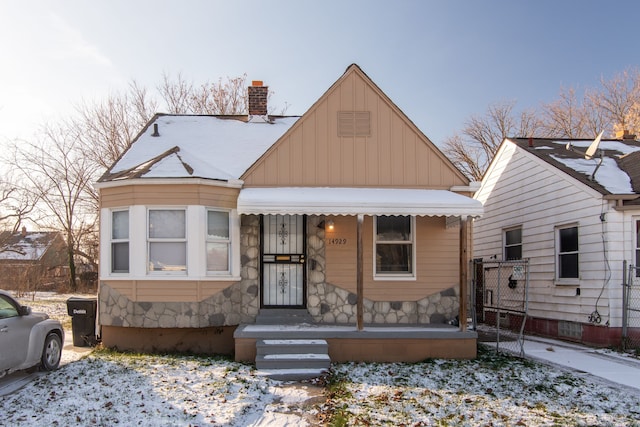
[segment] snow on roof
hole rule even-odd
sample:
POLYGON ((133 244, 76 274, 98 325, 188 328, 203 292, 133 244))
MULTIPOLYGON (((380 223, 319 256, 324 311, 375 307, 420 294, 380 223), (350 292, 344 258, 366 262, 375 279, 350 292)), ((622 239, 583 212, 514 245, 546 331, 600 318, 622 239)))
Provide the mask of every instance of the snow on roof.
POLYGON ((268 213, 273 214, 305 214, 350 215, 362 214, 369 215, 466 216, 480 216, 483 212, 482 204, 477 200, 445 190, 382 188, 315 187, 282 187, 278 188, 245 188, 241 190, 238 200, 238 212, 244 214, 268 213))
POLYGON ((509 139, 517 145, 565 172, 587 185, 604 194, 638 194, 638 187, 640 187, 640 176, 637 170, 629 165, 634 163, 632 157, 640 154, 640 145, 637 141, 615 140, 601 140, 595 156, 591 159, 585 158, 585 153, 588 147, 592 144, 593 140, 571 140, 537 139, 513 138, 509 139))
POLYGON ((6 260, 33 261, 38 260, 46 253, 57 233, 53 232, 32 232, 22 236, 20 232, 13 235, 5 241, 3 246, 0 249, 0 260, 6 260))
POLYGON ((213 116, 175 115, 159 115, 134 142, 130 147, 101 180, 105 181, 122 178, 130 178, 135 171, 135 177, 154 178, 172 178, 195 177, 224 180, 237 179, 272 145, 297 121, 298 117, 274 118, 270 123, 241 121, 239 116, 235 118, 224 118, 213 116), (158 125, 159 136, 153 136, 154 124, 158 125))

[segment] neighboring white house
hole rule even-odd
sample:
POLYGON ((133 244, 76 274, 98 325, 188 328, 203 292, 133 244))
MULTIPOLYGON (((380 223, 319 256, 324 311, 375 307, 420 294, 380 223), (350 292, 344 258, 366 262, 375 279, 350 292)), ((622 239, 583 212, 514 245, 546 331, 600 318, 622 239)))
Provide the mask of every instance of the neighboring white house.
POLYGON ((621 139, 596 141, 510 138, 504 140, 486 173, 475 198, 483 203, 486 215, 474 221, 473 253, 476 258, 491 259, 521 258, 530 260, 529 307, 526 332, 569 339, 596 345, 619 345, 622 332, 623 262, 640 265, 640 143, 625 132, 621 139))

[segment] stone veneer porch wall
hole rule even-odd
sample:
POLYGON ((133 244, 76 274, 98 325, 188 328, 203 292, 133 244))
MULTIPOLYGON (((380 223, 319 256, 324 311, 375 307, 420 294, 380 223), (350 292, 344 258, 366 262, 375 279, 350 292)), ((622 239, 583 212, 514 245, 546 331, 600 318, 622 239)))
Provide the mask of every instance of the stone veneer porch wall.
MULTIPOLYGON (((341 288, 325 282, 325 229, 317 226, 324 218, 320 216, 309 216, 307 229, 308 265, 308 273, 307 278, 308 294, 307 307, 314 320, 319 323, 355 324, 357 320, 357 295, 341 288)), ((455 319, 459 312, 459 287, 453 287, 417 301, 374 301, 364 298, 364 322, 374 324, 443 324, 455 319)))
MULTIPOLYGON (((154 328, 198 328, 236 325, 244 323, 254 323, 260 307, 259 292, 260 221, 258 215, 243 215, 241 219, 241 280, 219 293, 199 302, 137 302, 131 300, 108 285, 108 279, 100 284, 100 324, 108 326, 154 328)), ((325 230, 317 226, 324 218, 320 216, 309 216, 307 230, 308 247, 307 280, 308 293, 307 308, 316 323, 356 324, 356 294, 325 282, 325 230)), ((376 324, 443 324, 455 318, 458 313, 459 299, 457 286, 416 301, 372 301, 364 298, 364 322, 376 324)))

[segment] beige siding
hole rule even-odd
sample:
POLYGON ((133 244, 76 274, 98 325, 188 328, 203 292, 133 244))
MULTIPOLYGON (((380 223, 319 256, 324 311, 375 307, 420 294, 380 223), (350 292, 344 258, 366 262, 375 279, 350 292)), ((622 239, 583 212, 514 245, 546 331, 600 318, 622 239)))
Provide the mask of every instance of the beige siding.
POLYGON ((108 208, 135 205, 195 205, 212 206, 232 209, 236 208, 239 189, 223 187, 193 184, 163 184, 161 185, 128 185, 101 189, 100 193, 101 201, 101 207, 108 208))
POLYGON ((106 280, 103 282, 112 288, 133 301, 146 302, 198 302, 206 299, 222 291, 226 288, 234 284, 236 282, 216 281, 199 281, 181 280, 177 278, 168 282, 167 280, 106 280))
MULTIPOLYGON (((444 217, 416 217, 416 257, 417 271, 416 280, 375 280, 373 261, 373 218, 365 217, 363 228, 363 251, 364 297, 376 301, 415 301, 441 291, 459 285, 459 229, 455 227, 446 230, 444 217)), ((356 217, 333 217, 335 227, 333 232, 326 231, 326 282, 356 293, 356 217)))
POLYGON ((246 187, 269 186, 337 186, 422 188, 447 189, 455 185, 467 185, 467 180, 446 158, 380 90, 355 66, 333 85, 289 131, 242 176, 246 187), (367 137, 338 137, 337 117, 339 111, 369 111, 371 115, 371 134, 367 137))

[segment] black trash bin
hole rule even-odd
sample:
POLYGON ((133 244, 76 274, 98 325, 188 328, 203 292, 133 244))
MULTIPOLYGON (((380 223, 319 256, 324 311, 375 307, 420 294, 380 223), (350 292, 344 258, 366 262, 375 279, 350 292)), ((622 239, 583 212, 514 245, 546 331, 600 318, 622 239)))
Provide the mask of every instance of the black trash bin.
POLYGON ((77 347, 86 347, 95 345, 96 341, 95 331, 96 325, 97 298, 86 298, 72 297, 67 300, 68 315, 72 316, 72 325, 73 345, 77 347))

